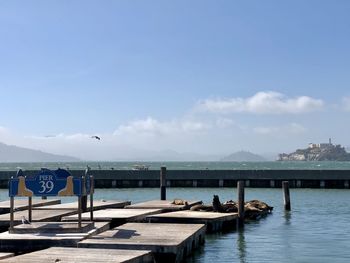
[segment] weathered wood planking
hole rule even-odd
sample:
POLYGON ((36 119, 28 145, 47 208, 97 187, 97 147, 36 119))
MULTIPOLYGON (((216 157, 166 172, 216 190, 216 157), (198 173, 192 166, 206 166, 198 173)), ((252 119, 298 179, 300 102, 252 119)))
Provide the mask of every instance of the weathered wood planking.
MULTIPOLYGON (((46 221, 60 221, 63 216, 73 215, 73 214, 77 213, 77 210, 68 209, 62 210, 41 210, 33 209, 32 212, 32 220, 33 222, 46 221)), ((0 215, 0 227, 1 229, 6 228, 8 228, 10 224, 10 214, 8 213, 9 214, 4 214, 0 215)), ((22 215, 28 218, 28 211, 24 210, 25 211, 18 211, 14 213, 14 225, 20 224, 22 219, 22 215)))
POLYGON ((57 233, 84 233, 88 232, 93 229, 94 229, 94 222, 83 222, 80 228, 78 222, 33 222, 30 224, 20 224, 14 227, 11 233, 23 234, 32 233, 36 233, 41 234, 46 233, 50 234, 57 233))
POLYGON ((18 256, 4 260, 1 262, 14 263, 23 263, 21 262, 31 263, 64 262, 68 262, 95 263, 93 262, 100 263, 98 262, 105 263, 109 262, 118 263, 124 262, 133 263, 153 263, 154 261, 151 251, 139 250, 126 250, 104 249, 71 248, 53 247, 50 248, 34 252, 18 256))
POLYGON ((0 252, 0 260, 6 259, 7 258, 15 256, 14 255, 14 253, 12 253, 0 252))
POLYGON ((178 211, 160 214, 156 214, 147 216, 146 220, 153 223, 196 223, 205 224, 207 228, 207 232, 212 232, 219 231, 223 229, 231 227, 234 228, 236 225, 236 221, 238 216, 237 213, 224 213, 197 211, 191 211, 187 210, 185 211, 178 211))
POLYGON ((201 203, 203 201, 187 201, 188 205, 178 205, 172 204, 173 200, 150 200, 152 201, 148 201, 131 205, 126 206, 125 208, 130 208, 137 209, 141 208, 142 209, 161 209, 164 211, 173 211, 184 210, 188 209, 193 206, 201 203))
MULTIPOLYGON (((94 208, 94 211, 99 210, 110 208, 123 208, 131 203, 130 201, 107 200, 102 200, 104 201, 98 200, 94 200, 93 204, 94 208)), ((38 209, 45 210, 51 210, 70 209, 77 209, 78 207, 78 203, 76 200, 75 202, 65 203, 55 205, 43 206, 38 208, 38 209)), ((90 209, 90 202, 88 202, 87 207, 89 211, 90 209)))
POLYGON ((7 232, 0 233, 0 242, 2 251, 13 252, 29 252, 41 249, 43 249, 55 246, 66 247, 76 247, 78 242, 84 239, 100 233, 109 229, 109 222, 95 222, 95 228, 86 233, 57 233, 57 231, 53 233, 38 233, 18 234, 14 234, 7 232))
MULTIPOLYGON (((101 210, 94 212, 94 221, 98 222, 99 221, 105 221, 103 222, 110 221, 111 223, 111 227, 119 226, 127 222, 139 222, 145 219, 147 215, 158 214, 161 212, 161 209, 104 209, 106 210, 101 210)), ((78 215, 65 216, 67 217, 62 218, 62 221, 78 221, 78 215)), ((90 221, 90 212, 82 213, 82 221, 90 221)))
POLYGON ((123 249, 133 249, 151 250, 154 254, 157 262, 181 262, 184 258, 190 254, 192 250, 196 248, 204 242, 205 232, 205 225, 201 224, 173 224, 128 223, 82 241, 78 243, 78 247, 94 248, 123 249))
MULTIPOLYGON (((53 205, 60 204, 61 202, 61 200, 57 199, 40 199, 38 198, 34 199, 33 197, 32 202, 32 207, 37 207, 49 205, 53 205)), ((28 199, 18 199, 16 198, 14 202, 15 205, 14 206, 15 211, 27 210, 28 208, 28 199)), ((10 213, 10 200, 7 200, 5 201, 0 202, 0 214, 10 213)))

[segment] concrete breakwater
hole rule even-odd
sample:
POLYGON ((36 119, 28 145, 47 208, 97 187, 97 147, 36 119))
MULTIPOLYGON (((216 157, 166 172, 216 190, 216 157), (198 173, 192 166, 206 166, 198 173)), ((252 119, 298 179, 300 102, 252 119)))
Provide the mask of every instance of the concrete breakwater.
MULTIPOLYGON (((267 188, 281 188, 283 181, 289 181, 290 187, 295 188, 329 188, 348 189, 350 180, 350 170, 166 170, 166 187, 236 187, 239 180, 244 180, 246 187, 267 188)), ((143 171, 133 170, 92 170, 90 173, 94 175, 96 188, 126 188, 149 187, 160 187, 160 170, 147 170, 143 171)), ((16 171, 0 171, 0 188, 8 188, 8 179, 16 174, 16 171)), ((72 175, 81 175, 85 170, 71 170, 72 175)), ((24 173, 27 175, 36 174, 38 171, 31 170, 24 173)))

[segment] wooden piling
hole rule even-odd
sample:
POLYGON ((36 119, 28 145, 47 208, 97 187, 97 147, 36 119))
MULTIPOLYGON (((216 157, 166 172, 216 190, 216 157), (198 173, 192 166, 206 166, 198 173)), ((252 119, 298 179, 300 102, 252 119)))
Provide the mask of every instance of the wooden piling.
POLYGON ((28 197, 28 219, 30 223, 32 220, 32 197, 28 197))
POLYGON ((237 183, 238 199, 238 225, 239 227, 243 227, 244 225, 244 183, 246 182, 242 181, 238 181, 237 183))
POLYGON ((14 198, 12 195, 10 198, 10 225, 9 232, 11 233, 13 231, 14 223, 14 198))
POLYGON ((290 211, 291 209, 290 198, 289 183, 288 181, 284 181, 282 182, 283 192, 284 204, 284 208, 285 210, 290 211))
POLYGON ((85 189, 86 181, 86 177, 89 176, 88 173, 89 170, 87 169, 85 173, 85 176, 83 176, 84 193, 81 198, 81 208, 82 212, 87 212, 87 199, 86 190, 88 189, 85 189))
POLYGON ((161 200, 166 200, 166 167, 164 166, 162 166, 160 172, 160 186, 161 196, 161 200))
POLYGON ((82 198, 80 195, 78 198, 78 224, 79 230, 82 226, 82 223, 81 225, 82 219, 82 198))
POLYGON ((90 176, 90 220, 93 221, 93 213, 94 209, 93 202, 94 184, 94 177, 92 176, 90 176))

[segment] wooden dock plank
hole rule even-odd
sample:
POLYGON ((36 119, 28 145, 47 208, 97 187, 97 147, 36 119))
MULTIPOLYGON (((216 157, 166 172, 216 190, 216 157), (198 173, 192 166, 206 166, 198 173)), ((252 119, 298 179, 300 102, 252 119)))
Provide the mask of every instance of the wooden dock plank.
MULTIPOLYGON (((49 205, 53 205, 60 204, 62 200, 58 199, 45 199, 33 198, 32 201, 32 208, 37 207, 49 205)), ((28 199, 17 199, 17 197, 14 201, 14 205, 15 211, 27 210, 28 208, 28 199)), ((4 201, 1 201, 0 204, 0 214, 10 213, 10 201, 8 200, 4 201)))
POLYGON ((152 201, 148 201, 131 205, 126 206, 125 208, 142 209, 161 209, 164 211, 173 211, 184 210, 188 209, 193 206, 201 203, 201 201, 187 201, 188 205, 178 205, 172 204, 173 200, 150 200, 152 201))
MULTIPOLYGON (((94 211, 99 210, 110 208, 123 208, 131 203, 130 201, 109 200, 94 200, 93 204, 94 208, 94 211)), ((78 205, 78 201, 74 201, 76 202, 64 203, 55 205, 43 206, 38 208, 38 209, 45 210, 51 210, 70 209, 77 209, 78 205)), ((89 210, 90 206, 90 202, 87 203, 87 207, 89 210)))
POLYGON ((14 255, 14 253, 0 252, 0 260, 6 259, 7 258, 15 256, 14 255))
POLYGON ((2 251, 13 252, 29 252, 34 251, 39 249, 43 249, 55 246, 66 247, 76 247, 78 242, 84 239, 100 233, 109 229, 109 222, 95 222, 95 228, 86 233, 59 233, 56 231, 52 233, 35 233, 17 234, 6 232, 0 233, 0 242, 2 251))
MULTIPOLYGON (((34 222, 47 221, 60 221, 63 216, 73 215, 73 214, 77 213, 77 210, 68 209, 62 210, 41 210, 33 209, 32 212, 32 221, 34 222)), ((25 211, 18 211, 14 212, 14 225, 20 224, 21 222, 22 216, 24 216, 28 219, 28 211, 23 210, 25 211)), ((10 223, 10 214, 8 213, 9 214, 4 214, 0 215, 0 228, 7 227, 9 227, 10 223)))
POLYGON ((154 260, 151 251, 139 250, 126 250, 104 249, 71 248, 52 247, 50 248, 34 252, 18 256, 2 261, 3 262, 14 263, 18 263, 25 262, 29 263, 66 262, 94 262, 99 263, 112 262, 117 263, 121 262, 136 263, 142 263, 140 262, 149 263, 154 262, 154 260))
MULTIPOLYGON (((99 210, 94 212, 94 222, 103 221, 110 221, 112 227, 118 226, 127 222, 139 222, 145 219, 147 215, 158 214, 161 212, 161 209, 107 209, 103 210, 99 210)), ((67 217, 62 218, 62 221, 78 221, 78 215, 65 216, 67 217)), ((90 221, 90 212, 82 213, 82 221, 90 221)))
POLYGON ((131 223, 127 223, 112 230, 106 231, 96 236, 89 238, 78 243, 78 247, 94 248, 123 249, 143 249, 150 250, 155 253, 156 261, 163 262, 165 256, 167 261, 174 262, 179 262, 185 258, 194 249, 204 242, 205 230, 205 225, 201 224, 169 224, 131 223))
POLYGON ((191 211, 188 210, 184 211, 178 211, 160 214, 156 214, 147 216, 146 220, 153 223, 196 223, 205 224, 208 232, 212 232, 219 231, 223 229, 231 227, 234 228, 236 225, 236 221, 238 217, 238 213, 225 213, 197 211, 191 211))

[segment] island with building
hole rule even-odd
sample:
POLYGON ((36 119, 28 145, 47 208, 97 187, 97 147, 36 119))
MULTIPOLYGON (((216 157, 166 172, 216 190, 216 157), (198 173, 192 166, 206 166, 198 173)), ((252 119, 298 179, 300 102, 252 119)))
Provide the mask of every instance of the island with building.
POLYGON ((299 149, 294 152, 289 154, 283 153, 278 155, 278 161, 350 161, 350 153, 346 152, 345 148, 340 145, 336 145, 332 143, 330 138, 328 143, 319 143, 317 144, 313 143, 309 143, 308 148, 304 149, 299 149))

